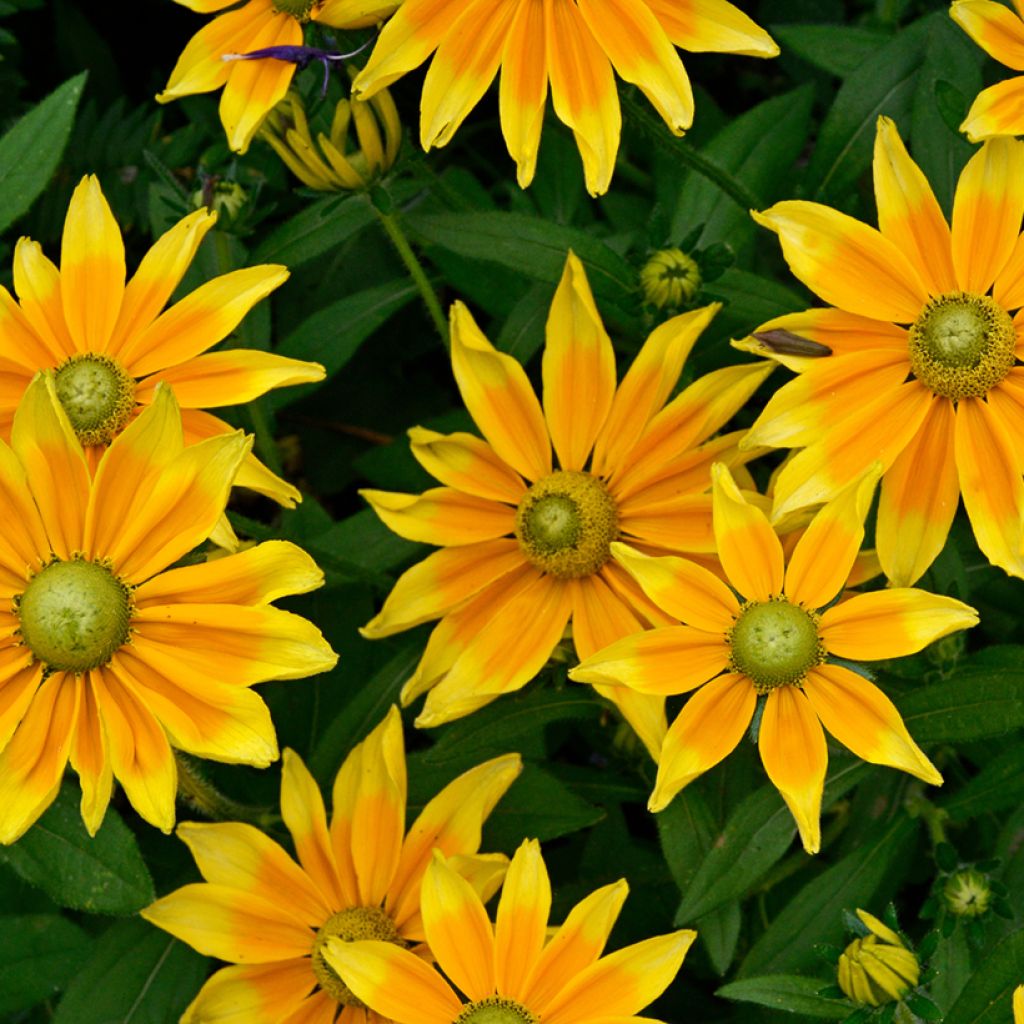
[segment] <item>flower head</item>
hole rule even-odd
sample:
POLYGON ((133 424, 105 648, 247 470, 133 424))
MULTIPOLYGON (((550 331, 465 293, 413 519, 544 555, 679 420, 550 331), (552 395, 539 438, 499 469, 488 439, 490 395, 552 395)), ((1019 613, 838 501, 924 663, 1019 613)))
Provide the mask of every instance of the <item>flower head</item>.
POLYGON ((308 555, 287 542, 269 542, 219 560, 167 569, 208 537, 222 515, 234 477, 252 442, 237 431, 188 446, 184 442, 179 412, 167 386, 158 387, 153 401, 105 450, 93 475, 50 376, 40 375, 31 383, 14 418, 10 447, 0 440, 0 515, 6 525, 0 547, 0 586, 6 607, 0 613, 0 843, 15 841, 54 799, 69 759, 82 784, 82 815, 91 833, 102 823, 115 777, 142 818, 168 831, 173 825, 177 774, 172 746, 202 757, 265 766, 277 758, 276 738, 267 708, 250 686, 266 680, 300 678, 331 669, 337 657, 310 621, 269 606, 276 597, 315 590, 323 576, 308 555))
POLYGON ((394 102, 385 89, 368 101, 342 99, 336 104, 329 135, 319 132, 314 143, 301 97, 294 91, 270 113, 263 125, 261 135, 293 173, 308 187, 323 191, 337 191, 365 189, 390 169, 396 159, 401 140, 401 126, 394 102), (355 131, 355 147, 350 146, 350 129, 355 131))
POLYGON ((867 934, 853 940, 840 956, 838 964, 838 983, 843 992, 855 1003, 875 1007, 900 1000, 917 985, 920 977, 920 966, 914 953, 907 948, 898 934, 868 912, 858 909, 856 913, 867 934))
MULTIPOLYGON (((262 351, 239 349, 207 351, 233 331, 252 307, 289 277, 284 266, 262 265, 238 270, 212 279, 169 308, 163 309, 217 217, 204 208, 188 215, 156 241, 126 285, 124 241, 97 179, 89 175, 76 187, 65 222, 60 269, 47 259, 37 242, 20 238, 14 254, 14 287, 18 301, 0 286, 0 349, 5 385, 0 396, 0 437, 8 440, 17 404, 37 371, 54 369, 57 395, 94 468, 104 448, 154 397, 161 381, 174 387, 187 443, 230 432, 229 425, 202 409, 245 402, 273 388, 323 379, 324 367, 262 351)), ((274 475, 248 452, 236 481, 291 507, 301 498, 297 489, 274 475)))
POLYGON ((241 6, 234 6, 238 0, 175 0, 182 5, 203 13, 217 13, 216 17, 192 37, 172 71, 166 87, 156 98, 162 104, 184 96, 223 89, 219 112, 231 149, 244 154, 266 115, 284 98, 300 61, 285 55, 302 46, 304 25, 310 21, 336 28, 352 29, 377 24, 398 6, 397 0, 248 0, 241 6), (277 50, 283 58, 236 59, 259 50, 277 50))
POLYGON ((844 490, 816 515, 786 560, 781 542, 761 509, 747 501, 724 466, 713 467, 714 533, 729 586, 702 566, 679 558, 651 557, 623 544, 612 545, 615 561, 629 571, 652 601, 682 623, 626 637, 582 662, 569 676, 580 681, 624 686, 649 695, 693 694, 670 727, 660 753, 658 775, 648 808, 660 812, 683 787, 729 754, 747 731, 759 699, 764 698, 758 740, 763 767, 793 813, 806 851, 816 853, 820 846, 820 807, 828 756, 822 726, 863 760, 895 767, 936 785, 942 778, 911 738, 896 708, 877 686, 832 658, 874 660, 914 653, 933 640, 977 623, 977 612, 958 601, 913 589, 895 589, 855 595, 833 604, 843 592, 863 539, 863 525, 877 478, 877 470, 844 490))
POLYGON ((502 129, 509 153, 517 163, 519 185, 526 188, 534 177, 549 83, 556 116, 573 130, 583 161, 587 188, 591 194, 603 194, 609 186, 619 142, 621 119, 614 72, 640 88, 674 133, 681 136, 693 121, 693 100, 690 83, 675 48, 775 57, 779 49, 767 34, 726 0, 644 0, 632 4, 617 0, 549 0, 544 4, 521 0, 504 4, 452 0, 405 0, 383 30, 368 61, 354 83, 354 94, 366 99, 433 56, 422 90, 420 139, 424 149, 446 145, 501 68, 499 104, 502 129))
POLYGON ((975 917, 985 914, 991 905, 993 894, 988 877, 973 867, 960 868, 949 875, 943 884, 942 895, 946 908, 957 917, 975 917))
POLYGON ((685 305, 695 296, 701 285, 701 270, 695 259, 678 248, 669 248, 655 251, 641 269, 640 280, 645 300, 660 309, 668 307, 678 308, 685 305))
POLYGON ((386 1019, 366 1007, 334 969, 330 954, 333 945, 372 938, 411 956, 426 954, 420 885, 434 849, 447 855, 461 883, 488 897, 497 889, 508 862, 504 855, 478 855, 482 824, 522 769, 518 754, 501 756, 463 773, 432 799, 406 833, 406 767, 400 715, 395 708, 346 758, 334 781, 332 818, 328 823, 320 790, 298 755, 285 750, 280 809, 298 855, 298 864, 272 840, 250 825, 182 823, 177 832, 190 848, 206 882, 185 886, 154 902, 141 916, 208 955, 233 963, 208 979, 182 1018, 184 1024, 219 1020, 228 1005, 252 1024, 295 1024, 299 1021, 337 1020, 341 1024, 387 1024, 386 1019))
POLYGON ((559 930, 547 937, 552 891, 538 842, 526 840, 514 856, 503 885, 495 922, 492 926, 480 896, 442 855, 436 855, 424 875, 422 898, 423 925, 433 957, 452 985, 432 966, 399 946, 377 941, 327 944, 326 958, 357 996, 378 1014, 400 1024, 597 1024, 601 1021, 627 1021, 659 996, 674 978, 696 933, 685 929, 628 946, 606 956, 601 954, 629 889, 624 880, 594 891, 574 907, 559 930))
MULTIPOLYGON (((401 577, 379 613, 362 631, 367 637, 384 637, 440 617, 416 671, 402 691, 403 703, 428 693, 417 725, 430 726, 467 714, 528 682, 544 666, 571 619, 576 652, 584 658, 621 636, 667 620, 609 554, 612 541, 623 537, 650 550, 713 558, 708 469, 716 458, 735 456, 736 434, 708 440, 730 419, 771 370, 769 361, 731 367, 701 377, 666 405, 692 345, 719 308, 711 305, 674 318, 655 329, 617 387, 613 347, 602 325, 580 261, 570 253, 548 317, 541 405, 520 363, 492 348, 461 303, 452 307, 452 365, 461 394, 484 439, 465 433, 443 435, 417 427, 410 431, 413 455, 444 485, 417 496, 367 490, 364 495, 384 522, 403 537, 443 547, 401 577)), ((613 697, 652 753, 658 750, 665 726, 662 700, 619 689, 613 697)))
POLYGON ((1020 230, 1024 204, 1024 144, 1008 139, 991 139, 967 162, 956 191, 950 228, 922 172, 910 158, 891 120, 880 118, 873 167, 880 230, 817 203, 785 201, 754 217, 780 237, 783 253, 795 275, 833 306, 778 317, 754 333, 785 332, 828 346, 833 354, 820 359, 779 355, 770 345, 763 350, 803 372, 774 395, 751 430, 744 445, 803 448, 785 466, 776 480, 774 517, 828 500, 877 461, 884 467, 875 543, 884 572, 895 585, 907 586, 919 579, 943 547, 961 495, 979 546, 990 561, 1015 575, 1024 575, 1024 450, 1018 440, 1024 430, 1024 368, 1018 361, 1024 326, 1024 246, 1020 230))
MULTIPOLYGON (((1024 70, 1020 52, 1024 41, 1024 22, 1021 17, 1021 4, 1015 4, 1017 10, 993 0, 955 0, 949 10, 951 17, 988 55, 1014 71, 1024 70)), ((975 99, 960 128, 973 143, 995 136, 1016 136, 1024 134, 1024 76, 1018 75, 983 90, 975 99)))

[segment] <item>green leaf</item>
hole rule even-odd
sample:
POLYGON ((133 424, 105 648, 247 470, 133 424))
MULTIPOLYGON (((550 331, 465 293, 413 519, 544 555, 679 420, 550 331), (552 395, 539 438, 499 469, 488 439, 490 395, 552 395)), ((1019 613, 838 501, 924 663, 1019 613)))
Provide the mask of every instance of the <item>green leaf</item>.
POLYGON ((0 861, 5 862, 24 880, 42 889, 59 905, 90 912, 123 915, 132 914, 154 900, 155 896, 152 881, 133 835, 113 808, 108 808, 102 825, 93 838, 89 836, 81 819, 75 787, 65 785, 54 803, 20 841, 6 848, 0 848, 0 861))
POLYGON ((842 199, 870 163, 877 117, 882 113, 899 121, 909 116, 927 39, 928 19, 923 19, 896 35, 890 42, 874 51, 873 55, 846 78, 822 126, 807 171, 807 191, 819 200, 842 199))
POLYGON ((795 54, 821 70, 838 77, 844 78, 854 72, 873 56, 889 40, 890 36, 877 30, 844 25, 794 25, 773 26, 772 31, 774 36, 786 52, 795 54))
POLYGON ((1013 990, 1024 980, 1024 929, 1020 929, 1007 937, 993 949, 987 952, 980 966, 966 984, 961 994, 945 1017, 945 1024, 1004 1024, 1012 1020, 1011 1003, 1013 990))
POLYGON ((180 1016, 197 991, 206 973, 206 959, 183 943, 143 921, 137 919, 117 923, 100 937, 89 960, 67 989, 53 1018, 53 1024, 177 1024, 180 1016))
POLYGON ((24 1009, 52 995, 64 986, 85 960, 89 949, 89 938, 79 927, 60 915, 0 916, 0 1013, 10 1013, 24 1009))
POLYGON ((958 670, 950 679, 920 688, 896 701, 907 728, 918 743, 965 742, 998 736, 1024 726, 1024 668, 972 668, 958 670))
POLYGON ((700 940, 704 945, 714 969, 720 976, 724 976, 735 957, 742 921, 741 905, 737 900, 722 905, 699 919, 695 925, 700 940))
POLYGON ((315 201, 271 232, 251 255, 251 263, 281 263, 294 268, 320 256, 344 242, 377 220, 366 194, 351 195, 334 195, 315 201))
POLYGON ((960 788, 938 802, 954 821, 965 821, 982 814, 1019 806, 1024 800, 1024 747, 1015 744, 989 762, 960 788))
POLYGON ((77 108, 87 77, 87 72, 83 72, 60 86, 13 125, 0 139, 0 231, 5 229, 27 211, 47 186, 62 156, 72 129, 77 108))
MULTIPOLYGON (((765 785, 745 798, 731 815, 698 869, 685 895, 675 919, 677 924, 684 924, 695 920, 724 903, 742 895, 770 869, 788 848, 796 831, 793 819, 774 786, 765 785)), ((835 771, 826 784, 822 806, 826 807, 867 775, 871 768, 859 762, 852 762, 835 771)))
POLYGON ((843 933, 842 914, 843 909, 871 906, 883 884, 892 885, 898 874, 900 864, 906 862, 915 844, 918 825, 904 814, 895 820, 877 828, 863 837, 855 850, 809 882, 786 904, 748 953, 740 968, 741 976, 797 970, 813 966, 816 960, 814 944, 841 941, 843 933))
MULTIPOLYGON (((744 184, 761 200, 762 207, 769 204, 792 175, 792 166, 807 142, 813 91, 809 86, 804 86, 768 100, 730 121, 701 151, 744 184)), ((711 181, 692 171, 684 178, 672 223, 671 238, 681 238, 698 225, 704 225, 696 244, 702 248, 718 242, 729 242, 735 249, 759 230, 750 215, 711 181)))
POLYGON ((852 1007, 844 1000, 833 999, 817 994, 825 986, 821 980, 790 975, 768 975, 759 977, 737 980, 719 988, 716 992, 717 996, 739 1002, 746 1002, 798 1014, 816 1019, 840 1020, 848 1016, 852 1007))

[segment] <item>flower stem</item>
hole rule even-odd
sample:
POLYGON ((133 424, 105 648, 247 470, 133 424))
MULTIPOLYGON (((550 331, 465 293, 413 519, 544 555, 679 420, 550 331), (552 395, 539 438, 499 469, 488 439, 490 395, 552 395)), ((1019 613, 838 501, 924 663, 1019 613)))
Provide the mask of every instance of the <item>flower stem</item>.
POLYGON ((275 824, 281 819, 272 809, 243 804, 224 795, 203 776, 192 759, 175 750, 178 773, 178 795, 181 800, 195 810, 214 821, 242 821, 264 829, 275 824))
POLYGON ((684 162, 693 170, 714 184, 744 210, 759 209, 763 204, 762 200, 725 169, 701 154, 684 139, 672 136, 662 122, 637 100, 631 92, 627 91, 622 95, 623 104, 631 120, 640 127, 657 146, 673 158, 684 162))
POLYGON ((393 212, 384 212, 375 202, 371 204, 377 215, 383 228, 393 244, 419 291, 429 314, 444 345, 448 348, 448 329, 446 319, 439 299, 426 273, 393 212))

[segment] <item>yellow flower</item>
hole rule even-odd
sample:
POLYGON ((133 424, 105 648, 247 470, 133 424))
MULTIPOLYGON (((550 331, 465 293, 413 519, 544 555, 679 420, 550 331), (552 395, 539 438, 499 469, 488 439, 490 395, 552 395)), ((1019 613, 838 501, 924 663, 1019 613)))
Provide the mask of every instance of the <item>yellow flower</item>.
MULTIPOLYGON (((950 9, 951 17, 984 51, 996 60, 1015 71, 1024 70, 1021 53, 1024 42, 1024 23, 1020 17, 1021 5, 1015 2, 1016 11, 994 0, 955 0, 950 9)), ((1012 136, 1024 134, 1024 76, 1016 76, 985 89, 977 96, 960 128, 973 143, 994 136, 1012 136)))
POLYGON ((920 977, 920 967, 914 953, 906 948, 899 935, 874 916, 858 908, 856 915, 872 934, 852 941, 840 956, 838 964, 838 983, 843 992, 854 1002, 862 1005, 879 1006, 900 1000, 911 989, 917 985, 920 977))
POLYGON ((625 1023, 665 990, 677 973, 696 933, 687 929, 652 938, 600 956, 629 889, 624 879, 595 891, 578 903, 549 940, 547 926, 551 905, 551 886, 537 841, 525 841, 509 865, 493 927, 478 893, 438 853, 426 871, 421 898, 424 928, 433 958, 462 995, 432 965, 397 945, 379 941, 329 942, 326 958, 355 994, 378 1014, 399 1024, 576 1024, 625 1023))
POLYGON ((155 98, 162 104, 184 96, 223 89, 219 112, 231 149, 244 154, 265 116, 286 95, 297 66, 293 61, 268 57, 250 60, 224 59, 270 48, 302 46, 304 24, 310 21, 332 27, 350 29, 374 25, 395 10, 398 0, 250 0, 239 7, 236 0, 175 0, 182 5, 200 13, 215 13, 234 8, 216 17, 192 37, 176 63, 165 89, 155 98))
POLYGON ((288 168, 308 187, 323 191, 337 191, 365 189, 390 169, 396 159, 401 141, 401 125, 394 101, 385 89, 368 101, 343 99, 336 105, 329 136, 319 133, 314 143, 301 95, 293 92, 269 114, 261 130, 261 136, 275 151, 288 168), (350 127, 354 128, 356 148, 349 149, 350 127))
POLYGON ((959 601, 908 588, 859 594, 831 604, 843 592, 863 539, 864 524, 878 470, 844 490, 815 516, 786 561, 782 545, 763 512, 744 498, 724 465, 713 467, 714 530, 721 563, 730 586, 701 566, 680 558, 653 558, 620 543, 613 546, 614 559, 632 573, 650 599, 682 623, 627 637, 580 664, 570 677, 585 682, 623 685, 642 693, 664 696, 694 692, 670 728, 662 748, 650 810, 662 811, 682 788, 727 756, 745 735, 760 696, 765 697, 758 742, 764 769, 790 807, 807 853, 820 848, 820 804, 828 761, 823 728, 862 759, 904 770, 932 784, 942 784, 941 776, 912 740, 896 708, 881 690, 861 675, 828 658, 874 660, 911 654, 937 638, 977 623, 977 612, 959 601))
POLYGON ((582 157, 588 191, 594 195, 607 192, 619 144, 621 117, 613 67, 624 80, 638 86, 675 134, 680 135, 693 123, 693 98, 688 78, 676 49, 737 53, 759 57, 775 57, 779 49, 768 35, 727 0, 579 0, 518 0, 500 4, 466 0, 405 0, 383 30, 367 64, 354 83, 354 94, 366 99, 434 55, 422 89, 420 142, 425 149, 446 144, 501 69, 499 104, 502 129, 508 151, 517 164, 519 185, 526 188, 534 176, 549 82, 555 113, 573 131, 582 157))
POLYGON ((204 1024, 231 1015, 250 1024, 388 1024, 379 1014, 366 1011, 324 957, 330 943, 376 938, 399 950, 427 956, 420 906, 422 878, 435 848, 450 857, 461 884, 477 888, 487 899, 497 888, 508 864, 504 855, 478 855, 482 824, 522 769, 518 754, 495 758, 459 776, 428 803, 406 834, 406 767, 400 716, 395 708, 347 757, 334 780, 332 817, 329 826, 319 788, 298 756, 285 750, 280 809, 298 855, 298 864, 278 845, 251 825, 182 823, 177 833, 189 846, 206 883, 189 884, 154 902, 141 915, 207 955, 236 964, 219 970, 206 982, 182 1018, 183 1024, 204 1024))
MULTIPOLYGON (((228 424, 202 409, 246 402, 273 388, 324 379, 324 367, 261 351, 238 349, 206 351, 233 331, 252 307, 289 277, 285 267, 263 264, 213 278, 167 309, 163 310, 217 216, 204 209, 191 213, 156 241, 127 285, 123 239, 96 178, 88 176, 76 188, 65 220, 60 269, 48 260, 37 243, 22 237, 15 248, 13 275, 17 301, 0 286, 0 358, 5 386, 0 391, 0 437, 8 440, 15 409, 37 371, 55 369, 57 393, 94 469, 105 447, 153 399, 160 381, 172 385, 182 409, 182 423, 187 444, 232 431, 228 424)), ((248 453, 236 481, 290 507, 302 498, 297 490, 269 470, 248 453)))
MULTIPOLYGON (((543 365, 543 410, 520 363, 492 347, 461 303, 451 309, 452 367, 465 404, 485 440, 467 433, 444 435, 416 427, 410 431, 413 454, 444 486, 416 495, 364 491, 381 520, 402 537, 443 547, 401 576, 379 614, 362 631, 378 639, 440 617, 416 671, 401 693, 404 704, 429 691, 418 725, 430 727, 470 713, 531 680, 548 659, 571 619, 576 652, 583 658, 624 635, 667 620, 609 555, 609 544, 619 536, 657 552, 690 552, 712 561, 715 549, 710 520, 709 466, 717 458, 734 456, 739 433, 708 440, 741 406, 772 369, 769 361, 731 367, 703 376, 667 404, 693 343, 718 310, 714 304, 673 318, 653 331, 618 387, 612 345, 602 325, 581 262, 570 253, 549 313, 543 365)), ((620 690, 614 695, 624 715, 655 755, 666 727, 662 700, 620 690)))
POLYGON ((815 202, 785 201, 754 217, 777 234, 792 272, 834 308, 818 308, 777 318, 754 332, 785 332, 829 346, 833 354, 822 359, 780 358, 804 372, 775 393, 743 444, 801 448, 776 479, 774 517, 827 500, 879 460, 884 468, 875 541, 882 568, 897 587, 915 583, 942 549, 961 494, 979 546, 989 560, 1014 575, 1024 575, 1024 445, 1024 368, 1017 364, 1024 299, 1024 242, 1019 241, 1024 202, 1024 144, 1008 139, 991 139, 970 160, 959 179, 950 229, 922 172, 909 156, 892 121, 879 118, 873 167, 880 231, 815 202))
POLYGON ((154 400, 106 449, 93 476, 69 421, 56 399, 52 376, 40 374, 29 387, 15 417, 10 448, 0 440, 0 590, 6 606, 0 613, 0 842, 14 842, 55 798, 68 759, 82 781, 82 815, 91 833, 101 824, 115 777, 142 818, 167 831, 173 826, 177 774, 171 745, 205 758, 265 766, 279 756, 267 706, 249 687, 264 680, 300 678, 330 669, 338 659, 317 629, 303 618, 268 606, 277 597, 316 589, 323 576, 309 557, 290 543, 272 542, 211 562, 166 569, 207 538, 222 514, 233 479, 251 443, 239 431, 185 446, 178 409, 168 387, 158 388, 154 400))

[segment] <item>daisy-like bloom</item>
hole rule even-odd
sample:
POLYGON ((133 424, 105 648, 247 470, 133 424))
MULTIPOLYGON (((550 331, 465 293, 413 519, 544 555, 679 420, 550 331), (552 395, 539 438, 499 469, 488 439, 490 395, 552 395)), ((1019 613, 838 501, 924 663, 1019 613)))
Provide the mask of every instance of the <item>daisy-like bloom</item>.
POLYGON ((551 905, 551 886, 538 842, 526 840, 514 856, 503 885, 495 923, 491 923, 479 894, 437 853, 424 876, 421 900, 424 928, 432 955, 448 979, 428 963, 395 945, 373 940, 349 944, 333 940, 326 945, 326 959, 355 994, 378 1014, 398 1024, 624 1024, 657 1023, 635 1015, 668 988, 697 933, 686 929, 639 942, 602 957, 603 950, 629 889, 624 879, 595 891, 578 903, 549 940, 547 926, 551 905))
POLYGON ((863 525, 878 476, 877 468, 842 492, 816 515, 786 560, 782 544, 762 511, 744 498, 725 466, 713 466, 714 533, 729 586, 703 567, 681 558, 652 558, 620 543, 612 546, 616 561, 631 572, 649 597, 680 623, 628 637, 581 663, 569 676, 584 682, 624 685, 643 693, 664 696, 694 692, 671 726, 662 747, 650 811, 662 811, 682 788, 728 755, 745 735, 760 698, 764 699, 758 742, 764 768, 793 813, 806 851, 814 854, 820 849, 820 805, 828 761, 823 727, 864 761, 895 767, 938 786, 942 777, 912 740, 896 708, 876 685, 833 659, 878 660, 912 654, 934 640, 978 623, 976 611, 959 601, 909 588, 859 594, 832 604, 844 591, 863 538, 863 525))
POLYGON ((501 125, 508 151, 517 164, 518 183, 525 189, 534 177, 549 82, 556 116, 573 131, 583 161, 587 190, 595 196, 608 190, 620 141, 621 117, 614 72, 643 92, 676 136, 692 124, 694 105, 689 80, 675 47, 697 52, 725 52, 767 58, 780 52, 771 37, 726 0, 510 0, 501 4, 479 0, 405 0, 383 30, 366 65, 353 84, 354 95, 367 98, 434 56, 422 89, 420 141, 424 149, 446 144, 501 69, 499 100, 501 125))
POLYGON ((743 444, 803 448, 784 466, 775 483, 774 518, 827 500, 879 460, 884 468, 875 545, 885 573, 896 586, 907 586, 919 579, 943 547, 961 494, 979 546, 990 561, 1015 575, 1024 575, 1024 443, 1024 368, 1018 362, 1024 342, 1024 142, 991 139, 970 160, 958 181, 950 229, 922 172, 910 158, 892 121, 880 118, 875 145, 874 174, 880 231, 818 203, 787 200, 753 216, 777 234, 793 274, 833 306, 786 315, 763 325, 754 334, 770 339, 795 335, 830 347, 833 355, 814 359, 779 357, 804 372, 774 394, 743 444))
MULTIPOLYGON (((714 459, 734 455, 739 433, 707 441, 735 413, 770 372, 770 361, 730 367, 701 377, 666 405, 692 345, 719 308, 714 304, 671 319, 652 333, 618 387, 612 345, 602 325, 581 262, 570 253, 549 313, 543 365, 543 410, 520 363, 492 347, 461 303, 451 309, 451 343, 454 374, 465 404, 485 440, 466 433, 443 435, 417 427, 410 431, 413 455, 443 486, 418 495, 371 491, 362 492, 385 524, 405 538, 443 547, 401 576, 379 613, 361 632, 378 639, 440 617, 416 671, 402 691, 403 704, 429 694, 416 724, 427 728, 467 714, 528 683, 545 664, 571 620, 576 652, 584 658, 617 638, 667 620, 618 564, 609 560, 611 542, 620 536, 653 553, 686 552, 713 558, 715 548, 710 519, 709 468, 714 459)), ((612 697, 655 757, 666 726, 662 700, 617 689, 612 697)))
MULTIPOLYGON (((231 426, 202 409, 247 402, 273 388, 324 379, 324 367, 263 351, 239 349, 206 351, 231 333, 253 306, 288 279, 286 267, 260 264, 211 279, 165 311, 164 307, 189 266, 202 239, 216 222, 216 215, 204 209, 188 215, 156 241, 127 285, 123 238, 96 177, 88 176, 76 187, 66 217, 59 270, 43 253, 39 244, 22 237, 15 248, 13 275, 17 301, 0 286, 0 437, 8 440, 16 408, 34 375, 41 370, 55 370, 57 394, 94 469, 105 447, 153 399, 160 381, 174 386, 187 444, 232 431, 231 426)), ((249 452, 235 482, 258 491, 289 507, 302 499, 298 490, 271 472, 249 452)))
POLYGON ((298 65, 285 48, 280 59, 270 56, 253 59, 234 59, 256 51, 303 46, 304 26, 311 21, 334 28, 351 29, 375 25, 398 7, 398 0, 248 0, 239 7, 239 0, 174 0, 195 12, 218 15, 190 39, 171 73, 167 86, 155 99, 164 104, 180 97, 223 89, 219 114, 232 150, 244 154, 266 115, 285 97, 298 65))
POLYGON ((14 418, 10 447, 0 440, 0 519, 5 523, 0 548, 0 840, 14 842, 54 799, 69 759, 82 784, 82 815, 91 834, 101 825, 115 776, 141 817, 168 832, 173 825, 177 775, 173 746, 204 758, 265 766, 277 758, 276 738, 267 707, 249 687, 264 680, 301 678, 331 669, 338 658, 316 628, 305 619, 269 606, 276 597, 306 592, 322 585, 322 573, 303 551, 285 542, 270 542, 214 561, 167 569, 208 537, 222 515, 233 479, 252 442, 239 431, 185 446, 179 413, 169 387, 158 388, 154 400, 106 449, 94 474, 56 395, 52 376, 40 375, 30 385, 14 418))
POLYGON ((231 1018, 254 1024, 390 1024, 366 1006, 340 978, 326 956, 329 945, 373 938, 413 958, 426 955, 420 890, 433 850, 445 852, 459 881, 488 897, 495 892, 508 864, 503 854, 478 855, 482 824, 522 769, 516 754, 495 758, 459 776, 430 801, 406 834, 406 766, 400 716, 395 708, 345 760, 333 784, 333 815, 329 825, 319 788, 297 754, 285 750, 280 809, 297 851, 298 864, 274 841, 250 825, 182 823, 176 831, 189 847, 206 882, 187 885, 150 905, 141 915, 209 956, 232 962, 208 979, 182 1018, 182 1024, 201 1024, 231 1018))
POLYGON ((856 1004, 875 1007, 899 1001, 918 984, 920 977, 920 965, 913 951, 908 949, 898 934, 870 913, 857 908, 856 915, 867 931, 867 935, 853 940, 839 957, 837 975, 840 988, 856 1004))
MULTIPOLYGON (((994 0, 955 0, 950 9, 951 17, 988 55, 1014 71, 1024 71, 1024 5, 1018 0, 1013 0, 1016 11, 994 0)), ((977 95, 960 128, 973 143, 995 136, 1014 136, 1024 134, 1024 76, 1016 76, 985 89, 977 95)))

